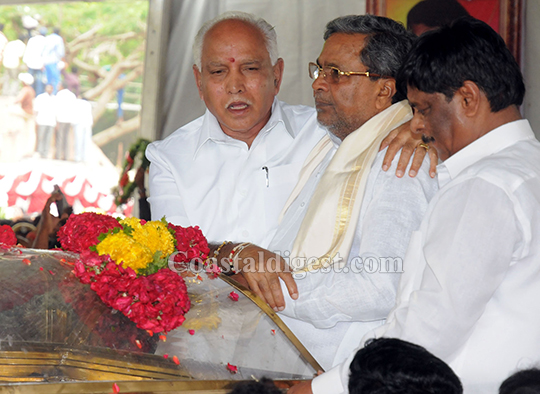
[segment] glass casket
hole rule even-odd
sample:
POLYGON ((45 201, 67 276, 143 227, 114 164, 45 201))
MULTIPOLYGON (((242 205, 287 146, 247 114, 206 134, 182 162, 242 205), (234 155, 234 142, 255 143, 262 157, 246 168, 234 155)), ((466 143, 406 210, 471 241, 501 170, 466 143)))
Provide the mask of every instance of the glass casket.
POLYGON ((122 392, 168 393, 177 392, 202 393, 226 393, 235 381, 258 379, 266 377, 276 380, 278 386, 289 387, 295 380, 310 379, 317 370, 321 369, 313 358, 270 308, 251 292, 227 277, 210 278, 205 274, 185 280, 192 305, 183 325, 172 331, 165 337, 139 329, 122 314, 106 306, 90 288, 79 281, 72 272, 76 255, 71 253, 14 248, 0 251, 0 393, 111 393, 118 388, 122 392), (239 295, 237 302, 229 296, 233 290, 239 295))

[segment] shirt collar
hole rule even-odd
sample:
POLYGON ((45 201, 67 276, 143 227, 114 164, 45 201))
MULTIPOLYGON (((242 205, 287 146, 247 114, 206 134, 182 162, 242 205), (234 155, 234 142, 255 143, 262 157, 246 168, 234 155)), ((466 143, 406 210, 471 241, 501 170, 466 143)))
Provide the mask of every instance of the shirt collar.
MULTIPOLYGON (((194 157, 196 156, 203 145, 210 141, 217 143, 228 144, 243 144, 243 142, 237 140, 224 133, 216 117, 207 109, 203 118, 203 122, 200 129, 199 137, 196 149, 194 153, 194 157)), ((285 117, 280 104, 276 97, 274 99, 271 116, 269 120, 259 133, 253 142, 252 146, 265 134, 274 129, 280 123, 284 126, 276 129, 287 131, 281 134, 292 139, 296 137, 294 130, 286 116, 285 117)))
POLYGON ((536 139, 528 120, 523 119, 507 123, 494 129, 465 147, 437 166, 439 186, 441 188, 457 176, 467 168, 484 158, 500 151, 514 144, 519 141, 525 140, 536 139))

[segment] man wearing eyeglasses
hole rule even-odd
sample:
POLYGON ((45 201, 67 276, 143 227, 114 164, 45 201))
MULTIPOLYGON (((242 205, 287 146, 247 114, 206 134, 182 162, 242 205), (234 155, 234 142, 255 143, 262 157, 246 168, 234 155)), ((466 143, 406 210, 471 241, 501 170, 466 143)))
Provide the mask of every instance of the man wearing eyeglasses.
MULTIPOLYGON (((278 57, 276 32, 274 28, 261 18, 243 12, 227 12, 205 23, 201 28, 194 42, 194 73, 201 98, 208 109, 203 116, 182 127, 164 140, 150 144, 146 153, 151 162, 149 180, 152 217, 157 220, 164 216, 172 223, 183 226, 198 225, 210 241, 231 240, 247 240, 267 247, 277 228, 279 215, 288 197, 298 180, 298 176, 306 157, 326 132, 317 123, 315 111, 312 107, 285 104, 277 99, 283 72, 283 60, 278 57)), ((402 155, 403 163, 407 163, 410 156, 402 155)))
POLYGON ((429 201, 437 189, 436 182, 430 177, 428 160, 424 162, 416 178, 396 178, 392 171, 381 170, 384 152, 377 152, 381 141, 391 130, 411 119, 412 113, 403 96, 397 92, 395 78, 402 61, 412 45, 413 37, 402 25, 388 18, 365 15, 341 17, 328 23, 324 37, 325 43, 317 62, 309 64, 318 122, 328 129, 328 133, 312 151, 300 176, 300 180, 290 196, 276 234, 267 251, 249 244, 224 245, 219 252, 225 270, 230 261, 233 271, 241 271, 249 286, 283 317, 282 318, 325 370, 344 360, 366 332, 381 325, 394 304, 397 286, 402 270, 401 263, 411 234, 419 225, 429 201), (280 279, 284 281, 288 291, 282 291, 280 279), (288 270, 290 266, 295 271, 294 278, 288 270))

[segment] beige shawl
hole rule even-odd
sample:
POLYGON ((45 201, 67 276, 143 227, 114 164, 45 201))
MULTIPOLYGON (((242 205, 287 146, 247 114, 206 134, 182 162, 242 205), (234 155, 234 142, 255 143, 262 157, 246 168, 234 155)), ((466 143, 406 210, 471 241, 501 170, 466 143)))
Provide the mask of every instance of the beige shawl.
MULTIPOLYGON (((395 104, 373 117, 358 129, 346 137, 340 146, 323 175, 314 193, 294 243, 291 255, 296 258, 293 264, 294 271, 307 271, 323 268, 338 263, 345 264, 351 248, 357 225, 367 180, 381 142, 389 132, 412 118, 411 108, 405 100, 395 104)), ((299 180, 288 201, 284 211, 296 197, 313 171, 331 148, 330 138, 324 138, 313 150, 307 159, 299 180)))

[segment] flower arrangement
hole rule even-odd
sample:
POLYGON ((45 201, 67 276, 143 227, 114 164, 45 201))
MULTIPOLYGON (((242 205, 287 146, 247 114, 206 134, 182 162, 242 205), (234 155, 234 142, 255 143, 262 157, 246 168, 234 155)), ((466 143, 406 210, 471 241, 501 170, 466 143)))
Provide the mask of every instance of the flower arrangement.
POLYGON ((64 249, 81 254, 75 265, 74 273, 82 283, 88 284, 106 305, 120 311, 140 328, 158 333, 172 331, 185 321, 184 314, 188 312, 191 305, 183 278, 168 268, 168 259, 176 249, 181 261, 189 257, 206 259, 209 252, 208 244, 198 227, 181 228, 168 223, 164 220, 147 222, 136 218, 128 218, 119 221, 109 216, 92 213, 85 213, 78 215, 72 215, 58 233, 59 241, 64 249))
POLYGON ((15 234, 11 226, 7 225, 0 225, 0 248, 9 248, 16 245, 17 243, 17 239, 15 234))

